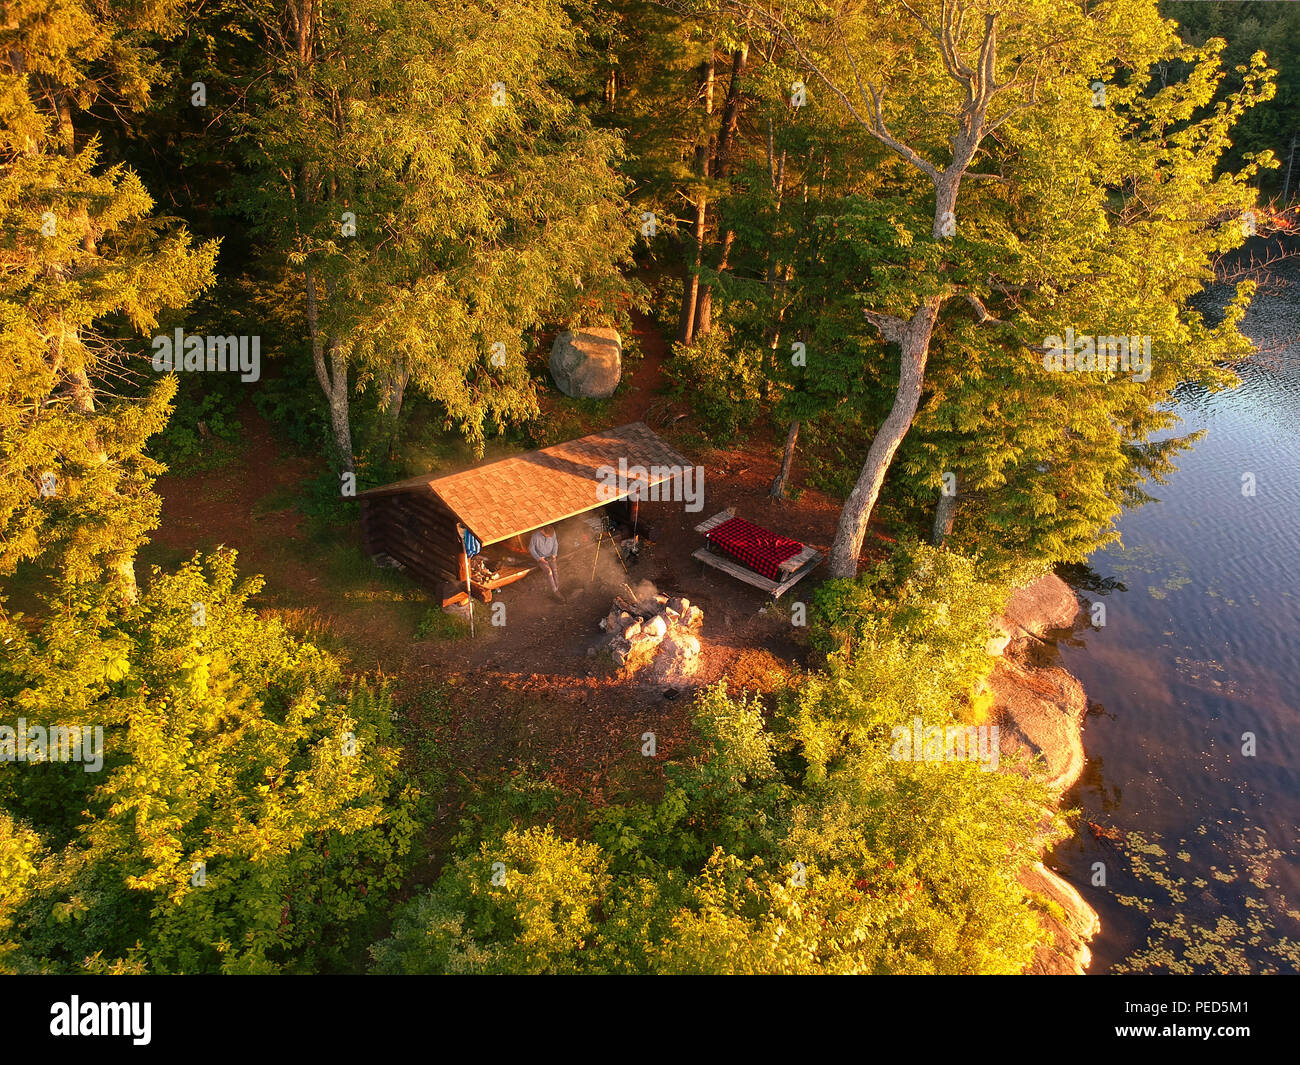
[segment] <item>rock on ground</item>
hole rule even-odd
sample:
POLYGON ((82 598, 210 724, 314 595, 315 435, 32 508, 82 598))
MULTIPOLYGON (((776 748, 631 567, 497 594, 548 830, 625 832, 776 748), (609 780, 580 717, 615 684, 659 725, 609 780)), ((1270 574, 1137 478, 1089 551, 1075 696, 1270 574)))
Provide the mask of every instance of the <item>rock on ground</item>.
POLYGON ((1085 692, 1078 680, 1061 668, 1032 668, 1013 657, 998 662, 987 681, 993 694, 999 733, 1000 757, 1008 760, 1014 754, 1041 755, 1046 764, 1046 779, 1049 786, 1064 791, 1075 783, 1084 769, 1084 753, 1080 735, 1087 704, 1085 692))
POLYGON ((1084 754, 1080 735, 1088 703, 1082 685, 1064 669, 1034 665, 1028 652, 1029 635, 1038 636, 1048 631, 1070 627, 1079 611, 1079 602, 1073 590, 1057 576, 1049 574, 1012 593, 1004 614, 994 622, 1001 633, 988 640, 987 651, 1000 659, 987 681, 997 715, 1001 754, 1025 753, 1042 756, 1046 763, 1048 784, 1063 791, 1076 781, 1084 768, 1084 754))
POLYGON ((1026 634, 1041 636, 1049 630, 1070 628, 1080 609, 1078 598, 1069 586, 1055 574, 1048 574, 1029 584, 1016 590, 1009 599, 1003 615, 996 622, 997 626, 1013 640, 1026 634))
POLYGON ((1049 870, 1041 862, 1023 870, 1019 879, 1023 887, 1033 895, 1045 898, 1060 908, 1064 916, 1049 913, 1043 914, 1043 921, 1052 938, 1051 944, 1039 948, 1032 963, 1024 972, 1028 975, 1083 975, 1091 961, 1089 942, 1100 930, 1100 920, 1097 914, 1083 899, 1072 885, 1049 870))
POLYGON ((684 681, 691 677, 698 671, 701 646, 698 637, 682 632, 674 632, 660 644, 659 650, 651 665, 650 675, 653 682, 657 684, 671 684, 684 681))
POLYGON ((612 396, 621 379, 621 337, 615 329, 604 327, 592 327, 576 331, 565 331, 559 334, 553 344, 549 365, 552 378, 563 393, 572 397, 602 399, 612 396))
MULTIPOLYGON (((1066 583, 1051 573, 1014 592, 1002 616, 994 621, 1001 633, 988 640, 987 651, 999 659, 987 681, 998 725, 999 751, 1004 769, 1010 769, 1010 755, 1042 756, 1047 785, 1062 793, 1076 782, 1086 766, 1081 734, 1088 701, 1080 681, 1062 668, 1035 664, 1031 646, 1048 631, 1071 628, 1080 610, 1078 598, 1066 583)), ((1039 863, 1021 870, 1020 883, 1034 895, 1049 901, 1052 910, 1042 917, 1052 942, 1038 949, 1026 973, 1042 975, 1083 974, 1092 960, 1088 943, 1100 930, 1100 918, 1074 887, 1039 863)))

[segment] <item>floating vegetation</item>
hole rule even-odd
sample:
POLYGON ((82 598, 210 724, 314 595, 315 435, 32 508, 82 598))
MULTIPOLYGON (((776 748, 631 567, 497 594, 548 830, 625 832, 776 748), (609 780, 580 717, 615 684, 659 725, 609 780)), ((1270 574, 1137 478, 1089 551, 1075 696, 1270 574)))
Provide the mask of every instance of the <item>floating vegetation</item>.
MULTIPOLYGON (((1232 838, 1232 846, 1239 849, 1232 860, 1208 869, 1214 881, 1239 885, 1232 908, 1241 912, 1225 913, 1227 903, 1212 893, 1211 882, 1200 875, 1187 880, 1173 863, 1191 864, 1192 856, 1179 839, 1172 858, 1159 837, 1133 832, 1126 837, 1132 875, 1147 890, 1141 895, 1120 895, 1117 901, 1143 914, 1177 911, 1173 918, 1152 921, 1145 944, 1111 969, 1116 974, 1157 973, 1184 974, 1271 974, 1300 971, 1300 912, 1288 905, 1269 876, 1274 863, 1287 855, 1270 844, 1262 828, 1250 826, 1232 838)), ((1201 837, 1208 833, 1203 824, 1194 831, 1201 837)))

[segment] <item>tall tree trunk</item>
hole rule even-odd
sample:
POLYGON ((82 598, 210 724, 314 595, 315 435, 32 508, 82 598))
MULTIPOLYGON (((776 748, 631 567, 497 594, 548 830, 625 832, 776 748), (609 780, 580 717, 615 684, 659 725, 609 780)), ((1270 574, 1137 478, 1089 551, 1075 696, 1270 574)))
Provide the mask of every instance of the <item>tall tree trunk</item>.
POLYGON ((701 191, 697 205, 696 218, 693 230, 696 252, 693 261, 689 258, 684 262, 682 302, 680 308, 677 340, 684 344, 689 344, 693 341, 696 317, 696 309, 700 288, 697 270, 701 264, 700 248, 703 240, 705 203, 704 195, 701 191))
POLYGON ((355 472, 348 406, 348 381, 347 364, 337 337, 330 337, 328 341, 329 356, 328 365, 326 359, 326 339, 320 324, 317 286, 314 268, 310 263, 305 267, 306 315, 316 376, 328 403, 338 463, 342 472, 355 472))
MULTIPOLYGON (((792 276, 788 267, 783 268, 769 245, 766 257, 765 275, 774 313, 772 323, 767 332, 767 341, 774 366, 781 333, 786 306, 780 297, 785 285, 781 281, 788 282, 792 276)), ((783 149, 778 159, 775 150, 775 140, 773 124, 769 119, 767 135, 767 157, 770 185, 775 197, 775 224, 779 229, 783 202, 783 193, 786 153, 783 149)), ((770 397, 773 375, 766 373, 763 377, 762 394, 765 401, 770 397)))
MULTIPOLYGON (((914 15, 938 41, 947 73, 966 91, 951 138, 952 160, 943 170, 896 137, 886 125, 879 92, 868 76, 865 88, 858 79, 859 94, 875 105, 860 113, 849 104, 853 119, 869 134, 930 179, 937 194, 931 235, 938 241, 955 236, 955 208, 959 186, 987 131, 988 108, 995 95, 1016 81, 997 83, 997 13, 986 12, 983 38, 971 63, 960 55, 957 44, 967 12, 962 5, 943 4, 937 28, 914 15)), ((853 577, 869 520, 888 468, 914 418, 922 390, 930 339, 944 295, 929 296, 909 320, 870 311, 866 315, 887 341, 897 342, 901 349, 900 381, 891 411, 874 438, 861 474, 842 512, 831 552, 830 573, 837 577, 853 577)), ((807 53, 799 52, 814 74, 847 104, 848 95, 807 53)), ((789 43, 796 39, 789 26, 777 19, 780 35, 789 43)))
MULTIPOLYGON (((316 273, 310 258, 304 268, 306 315, 315 372, 328 404, 337 460, 341 472, 351 473, 355 470, 349 414, 348 367, 338 336, 327 335, 321 324, 316 273)), ((286 9, 290 32, 297 49, 299 63, 305 69, 313 65, 315 57, 317 6, 314 0, 289 0, 286 9)), ((300 211, 305 211, 316 202, 315 175, 308 163, 298 173, 300 211)), ((335 284, 327 275, 325 279, 326 298, 333 301, 335 284)), ((342 121, 336 99, 333 118, 336 124, 342 121)), ((305 116, 307 92, 300 88, 305 116)), ((330 193, 335 191, 334 181, 330 180, 330 193)))
MULTIPOLYGON (((910 428, 919 405, 931 337, 944 296, 930 296, 906 322, 896 317, 870 312, 866 315, 886 340, 898 342, 901 349, 900 379, 892 408, 872 442, 860 476, 843 508, 830 554, 829 571, 833 577, 851 578, 856 576, 857 563, 867 528, 886 474, 901 443, 910 428)), ((931 236, 937 240, 948 240, 954 235, 955 209, 960 182, 979 138, 966 128, 954 140, 955 156, 953 166, 933 174, 936 197, 931 236)))
MULTIPOLYGON (((781 340, 784 316, 790 305, 779 297, 793 278, 793 267, 790 263, 780 269, 779 274, 774 272, 770 263, 768 273, 769 279, 780 284, 772 284, 770 288, 775 309, 775 316, 772 324, 768 330, 768 345, 773 368, 778 357, 777 353, 781 340)), ((775 374, 763 374, 761 386, 761 394, 765 403, 772 398, 776 378, 775 374)))
MULTIPOLYGON (((124 601, 133 602, 138 599, 139 589, 134 569, 134 550, 118 550, 106 552, 105 567, 110 575, 110 582, 124 601)), ((96 413, 96 390, 85 365, 81 364, 69 368, 64 375, 63 386, 69 398, 71 408, 82 416, 93 417, 96 413)), ((55 99, 61 154, 68 158, 74 157, 76 138, 71 99, 66 92, 57 89, 52 92, 55 99)), ((83 204, 77 208, 71 220, 61 220, 59 224, 74 224, 83 228, 82 249, 93 256, 97 248, 90 228, 88 210, 83 204)), ((57 371, 62 367, 64 349, 68 341, 81 342, 74 329, 62 326, 55 330, 57 350, 50 361, 57 371)), ((97 437, 91 443, 86 459, 93 464, 102 465, 108 462, 108 454, 97 437)), ((60 267, 58 272, 61 276, 66 272, 60 267)))
POLYGON ((390 376, 388 389, 385 402, 385 415, 395 430, 398 423, 403 402, 405 389, 409 382, 410 370, 404 363, 399 363, 390 376))
MULTIPOLYGON (((697 304, 694 336, 707 335, 712 329, 711 304, 712 288, 705 284, 700 287, 697 304)), ((722 254, 717 268, 719 272, 725 271, 729 263, 729 254, 734 243, 735 233, 729 229, 725 235, 722 247, 722 254)))
POLYGON ((790 424, 785 443, 782 463, 779 471, 770 488, 770 495, 772 499, 780 501, 784 499, 787 486, 792 467, 793 459, 800 429, 800 423, 797 419, 790 424))
MULTIPOLYGON (((775 224, 779 229, 784 201, 784 175, 786 159, 786 151, 782 150, 778 159, 775 154, 774 133, 770 120, 768 126, 768 163, 770 184, 775 197, 775 224)), ((782 268, 773 253, 773 249, 768 247, 765 274, 774 307, 779 303, 778 292, 783 287, 776 284, 782 275, 782 268)), ((777 342, 775 338, 779 333, 779 328, 773 330, 772 346, 774 351, 777 342)), ((792 275, 786 273, 784 278, 787 282, 792 275)), ((784 306, 780 313, 784 314, 784 306)))
POLYGON ((119 596, 126 602, 135 602, 139 596, 139 588, 134 568, 134 552, 114 555, 110 563, 110 569, 112 573, 112 583, 119 596))
MULTIPOLYGON (((740 86, 747 61, 748 45, 743 43, 733 53, 731 74, 721 118, 719 135, 709 164, 709 175, 716 180, 721 180, 729 174, 731 157, 741 112, 740 86)), ((707 284, 701 284, 698 292, 693 335, 697 337, 709 333, 712 327, 711 306, 712 288, 707 284)), ((734 241, 734 231, 728 230, 723 238, 721 255, 717 267, 719 271, 725 270, 728 264, 730 250, 734 241)))
POLYGON ((711 162, 711 172, 714 177, 726 177, 729 171, 732 149, 734 145, 741 112, 741 99, 740 88, 748 57, 748 45, 743 43, 733 52, 732 65, 727 95, 721 116, 719 132, 711 162))
POLYGON ((343 472, 355 472, 350 424, 347 364, 337 337, 330 337, 330 374, 334 387, 328 395, 331 423, 338 452, 340 466, 343 472))
POLYGON ((829 571, 832 577, 853 578, 871 514, 877 501, 886 473, 914 418, 921 396, 930 340, 942 300, 940 296, 929 297, 907 322, 877 315, 876 323, 887 340, 897 341, 901 348, 900 378, 892 408, 873 440, 858 480, 843 508, 830 554, 829 571))
MULTIPOLYGON (((67 372, 64 379, 64 387, 71 402, 72 409, 83 415, 90 415, 96 413, 95 390, 84 367, 77 367, 67 372)), ((104 452, 92 452, 92 455, 102 461, 105 457, 104 452)))
MULTIPOLYGON (((877 326, 885 340, 898 342, 901 349, 900 379, 891 411, 873 440, 858 480, 843 509, 830 555, 829 570, 833 577, 854 578, 867 527, 887 471, 915 416, 921 395, 930 341, 944 296, 936 295, 928 298, 906 323, 895 317, 868 312, 867 318, 877 326)), ((936 200, 932 229, 934 240, 945 240, 953 235, 950 224, 953 220, 960 180, 973 152, 971 146, 960 162, 961 169, 950 168, 935 175, 936 200)))
POLYGON ((394 457, 400 422, 400 414, 404 397, 404 390, 409 382, 410 371, 404 360, 399 360, 388 380, 383 407, 386 426, 387 444, 390 459, 394 457))
POLYGON ((54 96, 56 101, 57 117, 57 123, 62 154, 70 158, 74 155, 75 133, 71 104, 67 94, 60 90, 54 90, 54 96))
POLYGON ((932 541, 934 545, 941 546, 947 537, 951 535, 959 505, 958 497, 956 493, 949 495, 941 491, 936 506, 932 529, 932 541))
POLYGON ((708 284, 702 283, 698 288, 694 320, 692 327, 692 340, 708 334, 712 328, 711 301, 712 290, 708 284))
MULTIPOLYGON (((127 602, 133 602, 138 599, 139 589, 134 569, 135 549, 127 550, 109 550, 103 563, 110 576, 110 582, 121 599, 127 602)), ((64 386, 70 401, 71 408, 85 417, 93 417, 96 413, 95 390, 84 367, 79 367, 66 373, 64 386)), ((98 439, 92 441, 86 459, 93 464, 102 465, 108 462, 108 456, 98 439)))
MULTIPOLYGON (((695 217, 692 229, 693 257, 689 253, 684 262, 682 303, 679 316, 678 339, 683 344, 690 344, 694 337, 699 286, 698 270, 702 264, 705 238, 708 196, 702 183, 697 189, 695 204, 695 217)), ((704 101, 707 129, 707 116, 712 116, 715 75, 714 63, 711 57, 703 66, 700 92, 704 101)), ((709 146, 707 136, 704 141, 696 144, 693 170, 700 179, 708 177, 709 146)))

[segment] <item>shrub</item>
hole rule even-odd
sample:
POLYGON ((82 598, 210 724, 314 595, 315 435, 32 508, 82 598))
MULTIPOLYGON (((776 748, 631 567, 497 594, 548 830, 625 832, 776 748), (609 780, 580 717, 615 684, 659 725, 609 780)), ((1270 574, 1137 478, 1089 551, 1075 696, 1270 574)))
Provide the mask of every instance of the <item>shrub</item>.
POLYGON ((733 438, 741 427, 751 425, 763 413, 762 390, 768 377, 761 360, 734 351, 729 331, 720 326, 689 345, 673 344, 674 357, 664 363, 664 373, 673 383, 673 396, 688 402, 705 427, 714 433, 715 443, 733 438))
POLYGON ((345 684, 337 662, 248 607, 260 580, 237 581, 233 551, 196 558, 172 574, 158 572, 138 602, 127 606, 100 593, 71 593, 51 605, 47 619, 33 629, 1 616, 0 700, 33 722, 102 726, 104 765, 98 774, 69 761, 8 771, 4 805, 12 815, 23 807, 28 768, 55 771, 76 801, 64 807, 65 823, 40 822, 56 847, 14 912, 0 914, 22 946, 13 968, 62 972, 121 968, 154 973, 315 971, 345 966, 355 931, 367 926, 401 878, 414 827, 410 814, 413 796, 398 768, 390 700, 384 692, 345 684))
POLYGON ((388 974, 464 973, 525 974, 577 972, 581 952, 594 935, 597 912, 610 882, 605 863, 596 846, 560 837, 548 827, 506 831, 501 837, 483 842, 475 853, 456 859, 431 890, 403 908, 398 914, 391 937, 372 946, 375 971, 388 974))
POLYGON ((900 545, 891 556, 855 580, 829 580, 814 593, 809 642, 826 656, 827 672, 811 677, 797 697, 784 701, 790 729, 809 759, 809 771, 818 777, 853 748, 878 741, 881 732, 916 715, 938 725, 967 712, 967 696, 994 664, 985 647, 994 631, 990 621, 1002 611, 1010 588, 981 578, 973 561, 954 552, 915 542, 900 545))

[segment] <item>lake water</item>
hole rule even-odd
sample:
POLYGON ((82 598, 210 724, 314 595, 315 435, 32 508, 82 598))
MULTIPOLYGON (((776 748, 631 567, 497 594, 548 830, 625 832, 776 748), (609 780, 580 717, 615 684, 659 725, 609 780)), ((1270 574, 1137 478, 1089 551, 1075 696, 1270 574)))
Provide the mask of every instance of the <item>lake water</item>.
POLYGON ((1179 468, 1167 486, 1147 486, 1159 501, 1125 512, 1118 525, 1125 545, 1096 552, 1077 587, 1086 601, 1105 603, 1105 624, 1060 645, 1061 664, 1081 680, 1093 705, 1084 734, 1088 769, 1066 800, 1092 822, 1057 850, 1051 861, 1101 914, 1103 932, 1093 943, 1093 971, 1296 971, 1300 966, 1300 631, 1300 344, 1286 342, 1300 331, 1300 283, 1292 282, 1279 292, 1260 293, 1245 322, 1246 331, 1261 344, 1282 344, 1283 350, 1258 355, 1241 368, 1241 387, 1213 395, 1189 388, 1179 394, 1177 435, 1203 428, 1207 436, 1175 460, 1179 468), (1243 496, 1243 474, 1254 474, 1255 496, 1243 496), (1247 732, 1256 738, 1253 757, 1243 752, 1247 732))

